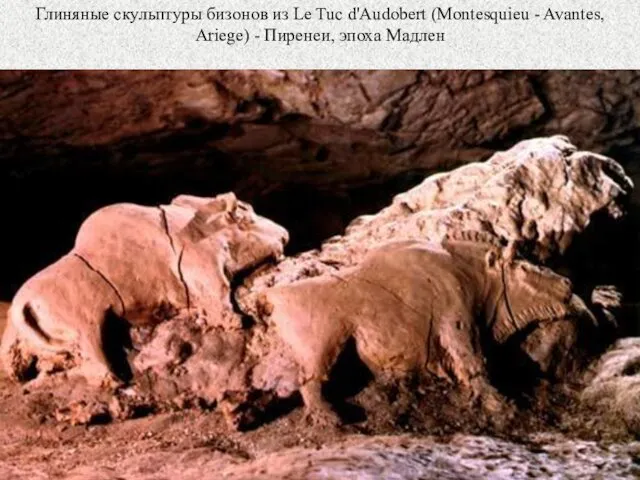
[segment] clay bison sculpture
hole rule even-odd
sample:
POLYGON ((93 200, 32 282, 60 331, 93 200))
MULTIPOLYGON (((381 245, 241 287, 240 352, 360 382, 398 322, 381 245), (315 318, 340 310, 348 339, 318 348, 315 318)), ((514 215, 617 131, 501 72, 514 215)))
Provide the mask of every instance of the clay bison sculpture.
POLYGON ((286 230, 267 219, 256 215, 250 206, 240 201, 231 193, 211 198, 179 195, 168 206, 148 207, 131 204, 117 204, 97 210, 82 225, 77 235, 74 248, 66 255, 28 280, 15 295, 9 313, 9 320, 2 344, 2 359, 8 371, 20 379, 36 356, 43 366, 45 358, 54 363, 73 359, 79 372, 93 382, 100 383, 114 373, 112 363, 105 352, 105 322, 112 314, 134 325, 153 324, 187 310, 199 311, 210 323, 223 325, 240 321, 233 313, 230 297, 230 282, 235 274, 269 259, 281 256, 288 237, 286 230))
POLYGON ((562 328, 548 330, 553 335, 524 347, 535 362, 543 369, 560 367, 549 357, 580 347, 576 343, 581 329, 595 327, 596 320, 579 298, 574 295, 570 281, 550 270, 522 260, 505 259, 500 250, 490 245, 476 242, 454 241, 442 244, 414 241, 389 242, 370 252, 360 266, 267 289, 260 298, 258 308, 264 321, 272 325, 292 351, 300 367, 301 392, 310 417, 323 423, 335 421, 333 414, 322 398, 321 387, 348 339, 354 338, 358 355, 377 377, 397 378, 416 373, 420 375, 428 372, 450 379, 469 391, 472 397, 494 412, 504 405, 502 398, 490 384, 483 346, 503 345, 516 333, 534 330, 539 323, 562 322, 562 328))

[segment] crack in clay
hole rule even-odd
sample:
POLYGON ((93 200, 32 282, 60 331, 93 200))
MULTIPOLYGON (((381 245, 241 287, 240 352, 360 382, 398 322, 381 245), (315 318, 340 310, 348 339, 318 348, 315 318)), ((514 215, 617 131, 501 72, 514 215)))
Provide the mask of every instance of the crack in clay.
POLYGON ((179 277, 185 291, 187 307, 187 309, 191 309, 191 301, 189 288, 182 271, 182 262, 184 251, 184 247, 180 252, 178 256, 177 263, 177 269, 179 277))
POLYGON ((167 216, 165 209, 161 206, 157 206, 160 212, 161 219, 161 223, 166 234, 168 238, 171 248, 174 253, 176 253, 176 251, 174 243, 173 238, 170 232, 168 223, 167 216))
POLYGON ((157 206, 160 212, 161 224, 170 244, 172 250, 177 256, 177 262, 176 267, 179 278, 185 292, 187 309, 191 309, 191 298, 190 291, 182 270, 182 260, 184 252, 184 247, 181 249, 179 254, 177 254, 173 237, 170 232, 166 210, 161 206, 157 206))
MULTIPOLYGON (((422 315, 422 312, 421 312, 402 299, 399 295, 382 285, 378 283, 365 278, 359 277, 354 277, 355 280, 361 281, 368 284, 379 288, 389 294, 397 300, 402 305, 418 315, 422 315)), ((348 283, 348 281, 343 279, 344 281, 348 283)), ((338 276, 334 274, 336 277, 338 276)))
POLYGON ((101 272, 90 264, 90 262, 81 255, 74 251, 73 255, 77 258, 89 269, 95 273, 99 276, 109 285, 116 295, 121 303, 122 313, 123 316, 126 315, 126 309, 124 300, 116 286, 101 272))
POLYGON ((512 324, 515 332, 519 331, 518 324, 512 310, 508 296, 508 288, 506 280, 506 275, 504 266, 503 264, 502 269, 502 274, 503 294, 505 303, 508 313, 508 319, 512 324))
MULTIPOLYGON (((431 357, 431 352, 433 332, 433 322, 431 321, 432 322, 428 322, 428 330, 426 348, 426 360, 425 365, 428 367, 430 363, 431 357)), ((433 305, 431 308, 431 318, 433 319, 434 318, 433 311, 433 305)))

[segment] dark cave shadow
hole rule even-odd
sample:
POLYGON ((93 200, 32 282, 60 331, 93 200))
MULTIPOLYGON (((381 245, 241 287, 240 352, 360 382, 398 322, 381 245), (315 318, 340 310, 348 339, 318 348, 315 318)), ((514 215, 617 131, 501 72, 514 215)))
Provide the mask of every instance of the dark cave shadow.
POLYGON ((616 337, 640 335, 640 329, 634 305, 640 302, 640 291, 637 287, 637 279, 640 274, 640 252, 637 247, 640 243, 640 207, 629 204, 627 216, 620 221, 614 221, 604 212, 597 212, 583 233, 576 238, 562 257, 551 259, 547 265, 555 271, 568 277, 572 281, 574 292, 582 299, 598 318, 603 327, 601 340, 605 340, 610 344, 616 337), (605 328, 608 322, 604 319, 600 308, 591 304, 591 297, 594 287, 604 285, 615 285, 622 294, 622 307, 614 312, 620 327, 618 331, 605 328))
MULTIPOLYGON (((577 325, 575 331, 575 343, 570 352, 560 344, 559 349, 548 353, 553 355, 548 371, 543 371, 540 365, 522 348, 528 337, 543 326, 535 321, 515 333, 502 346, 489 341, 483 348, 487 361, 487 367, 490 383, 502 394, 513 401, 521 408, 530 408, 534 404, 537 397, 537 389, 544 384, 553 385, 568 381, 572 382, 578 379, 589 363, 603 353, 614 338, 614 332, 593 323, 587 315, 573 318, 577 325)), ((557 341, 563 340, 557 337, 557 341)))
POLYGON ((364 409, 348 400, 358 394, 374 380, 374 376, 370 370, 358 356, 355 339, 350 338, 339 355, 329 375, 329 380, 323 385, 322 394, 345 424, 359 423, 365 421, 367 417, 364 409))
MULTIPOLYGON (((501 345, 497 343, 490 329, 482 327, 479 332, 480 348, 480 354, 485 358, 487 381, 502 395, 507 399, 514 401, 519 408, 527 408, 530 404, 530 398, 544 376, 540 368, 521 348, 521 344, 536 328, 535 323, 531 323, 523 329, 517 331, 501 345)), ((481 325, 485 322, 484 318, 476 318, 477 325, 481 325)))
POLYGON ((534 361, 522 350, 521 345, 537 326, 530 323, 526 328, 515 333, 503 345, 497 345, 493 342, 483 348, 487 361, 487 371, 490 383, 505 397, 514 401, 519 407, 524 408, 531 406, 531 399, 534 395, 536 388, 545 377, 538 364, 534 361))
POLYGON ((118 316, 109 308, 106 314, 101 330, 102 345, 104 354, 112 372, 121 380, 128 383, 133 380, 134 376, 133 371, 129 362, 129 355, 133 348, 132 338, 130 333, 131 329, 129 322, 118 316))
POLYGON ((298 391, 289 397, 285 398, 275 398, 273 394, 260 391, 255 391, 250 393, 249 397, 243 405, 237 410, 239 421, 238 426, 238 430, 244 432, 252 431, 286 416, 295 410, 304 406, 302 398, 298 391))

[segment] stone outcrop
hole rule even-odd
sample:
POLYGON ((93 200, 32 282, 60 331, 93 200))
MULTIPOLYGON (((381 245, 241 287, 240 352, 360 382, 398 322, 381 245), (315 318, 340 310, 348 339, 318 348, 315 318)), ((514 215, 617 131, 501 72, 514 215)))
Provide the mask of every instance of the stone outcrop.
POLYGON ((391 204, 376 214, 357 218, 347 228, 344 234, 327 240, 320 248, 289 258, 266 271, 260 271, 246 282, 249 289, 240 291, 239 300, 251 312, 252 293, 259 292, 263 285, 278 285, 298 279, 336 271, 343 267, 357 265, 371 248, 392 240, 414 239, 438 242, 445 240, 466 240, 506 248, 505 255, 512 257, 517 253, 537 262, 544 261, 551 255, 564 253, 575 235, 585 230, 594 214, 602 212, 615 219, 622 215, 621 205, 628 201, 633 185, 617 163, 606 157, 578 150, 563 136, 522 141, 506 152, 499 152, 486 162, 474 163, 449 172, 428 177, 420 185, 395 197, 391 204))
POLYGON ((596 362, 587 374, 588 378, 587 386, 582 394, 582 399, 585 404, 593 408, 601 422, 624 430, 628 430, 636 435, 640 432, 640 338, 632 337, 619 340, 615 345, 596 362))
MULTIPOLYGON (((205 144, 233 157, 232 168, 246 179, 236 190, 265 188, 288 181, 322 183, 333 188, 370 181, 408 170, 442 168, 488 156, 497 146, 514 138, 564 132, 584 148, 598 152, 632 143, 638 124, 637 107, 640 96, 639 72, 485 71, 281 71, 79 72, 3 72, 0 76, 0 118, 0 158, 17 161, 15 149, 4 148, 19 140, 23 153, 55 155, 86 147, 106 146, 113 153, 112 160, 117 163, 118 157, 132 146, 139 152, 129 159, 132 165, 165 159, 164 168, 171 169, 173 152, 165 153, 153 147, 153 141, 189 133, 196 143, 190 148, 182 149, 181 160, 203 153, 205 144), (262 172, 260 165, 270 166, 262 172)), ((19 169, 43 168, 47 165, 24 165, 19 169)))

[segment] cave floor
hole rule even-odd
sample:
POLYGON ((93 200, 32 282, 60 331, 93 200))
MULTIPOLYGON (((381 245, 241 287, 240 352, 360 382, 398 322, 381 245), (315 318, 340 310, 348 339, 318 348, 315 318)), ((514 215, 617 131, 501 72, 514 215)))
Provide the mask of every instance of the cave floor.
POLYGON ((569 438, 557 433, 537 434, 509 440, 489 436, 457 434, 443 437, 424 436, 413 434, 385 435, 363 435, 352 432, 313 431, 295 426, 302 424, 300 411, 250 432, 230 432, 219 414, 207 412, 191 411, 159 414, 123 422, 88 427, 45 424, 24 416, 24 397, 4 393, 2 400, 0 439, 0 478, 13 479, 118 480, 203 479, 232 478, 245 479, 268 478, 434 478, 455 479, 490 478, 637 478, 640 473, 640 442, 595 442, 569 438))
MULTIPOLYGON (((411 419, 400 425, 389 416, 379 413, 339 429, 311 427, 304 422, 302 409, 298 408, 271 422, 247 432, 231 431, 220 412, 195 409, 154 414, 139 418, 99 425, 79 426, 57 423, 46 414, 50 408, 46 392, 33 392, 12 382, 0 370, 0 478, 12 479, 117 480, 207 479, 230 478, 244 479, 271 478, 441 478, 445 479, 504 478, 640 478, 640 443, 613 431, 591 431, 582 418, 554 423, 564 411, 555 416, 529 413, 498 430, 479 420, 473 412, 451 412, 451 406, 443 403, 443 391, 430 402, 416 407, 438 413, 418 417, 422 427, 415 428, 411 419)), ((356 402, 371 412, 380 398, 379 392, 368 392, 358 396, 356 402)), ((4 324, 7 305, 1 304, 0 317, 4 324)))

